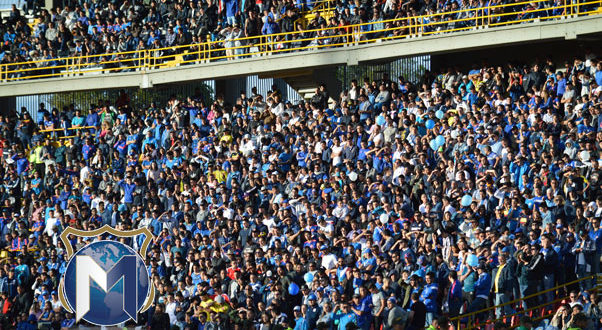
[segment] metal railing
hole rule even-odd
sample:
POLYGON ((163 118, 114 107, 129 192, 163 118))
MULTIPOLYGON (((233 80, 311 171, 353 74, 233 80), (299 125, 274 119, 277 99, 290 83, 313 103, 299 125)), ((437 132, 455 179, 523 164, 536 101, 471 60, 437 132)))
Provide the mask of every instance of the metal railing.
MULTIPOLYGON (((514 318, 517 318, 524 315, 531 316, 531 320, 536 322, 553 316, 552 308, 554 308, 560 303, 570 298, 564 294, 568 292, 567 287, 582 283, 583 282, 593 280, 594 284, 592 291, 599 294, 602 289, 602 276, 598 273, 569 282, 520 298, 512 300, 502 304, 485 308, 481 310, 467 313, 451 318, 450 321, 458 329, 476 329, 494 324, 500 321, 507 323, 514 318), (538 298, 545 295, 550 292, 558 292, 557 298, 532 307, 519 310, 506 314, 499 318, 489 318, 490 313, 495 315, 495 310, 506 306, 513 306, 522 305, 523 302, 538 298), (478 322, 478 315, 486 315, 486 320, 482 322, 478 322)), ((513 327, 518 324, 512 324, 513 327)))
POLYGON ((75 137, 77 135, 69 135, 66 133, 75 132, 79 130, 84 130, 93 129, 98 130, 98 127, 94 126, 77 126, 73 127, 66 128, 44 129, 40 130, 37 132, 46 135, 51 135, 49 136, 45 136, 46 139, 50 138, 57 139, 67 139, 75 137), (52 134, 54 133, 62 133, 65 135, 52 134))
POLYGON ((145 71, 183 65, 232 60, 239 58, 260 57, 293 52, 352 46, 422 36, 441 34, 539 21, 555 20, 570 17, 592 15, 601 13, 602 0, 589 1, 580 3, 563 2, 549 5, 549 0, 537 0, 469 9, 418 16, 401 18, 343 26, 329 27, 322 29, 306 30, 225 40, 207 41, 203 43, 115 53, 78 56, 4 64, 0 64, 0 81, 5 82, 56 77, 63 77, 121 72, 145 71))
POLYGON ((321 13, 330 11, 331 10, 335 8, 333 6, 334 2, 333 0, 318 0, 314 1, 310 1, 307 3, 312 5, 308 6, 304 4, 301 8, 297 5, 295 5, 296 7, 300 9, 297 15, 304 15, 319 12, 321 13))

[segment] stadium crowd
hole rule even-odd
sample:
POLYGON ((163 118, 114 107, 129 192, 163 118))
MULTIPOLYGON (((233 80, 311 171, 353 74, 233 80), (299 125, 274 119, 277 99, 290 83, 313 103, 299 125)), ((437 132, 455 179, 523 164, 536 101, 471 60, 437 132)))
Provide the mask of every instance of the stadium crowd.
MULTIPOLYGON (((602 248, 600 171, 602 140, 602 63, 589 51, 582 57, 558 66, 552 61, 499 67, 479 66, 463 73, 454 68, 427 73, 416 83, 403 78, 355 81, 341 95, 332 95, 321 85, 311 100, 292 104, 275 87, 265 95, 241 93, 235 104, 204 100, 200 94, 142 108, 132 108, 125 92, 116 100, 100 100, 85 110, 68 105, 59 110, 41 105, 33 119, 27 109, 21 109, 16 120, 8 115, 0 119, 1 185, 0 245, 4 259, 0 272, 0 321, 4 327, 74 327, 74 316, 61 309, 56 290, 67 260, 59 235, 68 226, 90 230, 106 224, 121 229, 148 227, 155 235, 149 255, 148 271, 157 289, 154 306, 138 320, 152 329, 353 329, 445 329, 450 318, 526 296, 599 272, 602 248)), ((550 322, 551 329, 599 329, 602 316, 598 296, 588 293, 596 281, 591 279, 474 316, 471 322, 484 322, 569 295, 550 322)), ((76 249, 99 238, 69 238, 76 249)), ((142 237, 126 241, 138 250, 142 237)))
MULTIPOLYGON (((310 46, 337 44, 335 37, 350 31, 344 27, 352 24, 371 23, 361 27, 361 38, 400 37, 410 34, 409 26, 418 23, 434 23, 421 32, 463 28, 476 25, 475 11, 457 11, 495 5, 512 4, 512 1, 397 1, 393 0, 379 1, 332 1, 332 9, 326 19, 318 13, 311 21, 305 23, 297 20, 316 4, 322 6, 324 1, 300 0, 250 1, 226 0, 189 1, 177 0, 112 2, 106 0, 84 1, 62 1, 63 5, 49 10, 40 8, 37 0, 28 0, 23 12, 14 5, 10 13, 0 24, 1 47, 0 64, 21 63, 5 67, 9 78, 55 74, 66 68, 51 69, 58 65, 68 65, 63 58, 73 56, 90 56, 82 62, 87 65, 97 65, 114 70, 132 70, 132 62, 145 56, 138 50, 150 50, 160 64, 175 58, 171 55, 183 53, 188 64, 208 57, 199 47, 164 48, 219 40, 223 42, 211 45, 212 57, 253 52, 250 48, 260 40, 254 37, 282 32, 299 32, 285 37, 276 37, 271 49, 289 49, 310 46), (30 27, 26 13, 35 15, 37 23, 30 27), (417 19, 416 16, 444 13, 450 14, 417 19), (238 47, 233 53, 223 48, 238 47), (386 19, 402 19, 393 21, 381 22, 386 19), (314 29, 333 28, 320 32, 314 29), (243 36, 251 39, 234 40, 243 36)), ((492 18, 490 23, 520 19, 564 15, 564 9, 544 9, 563 4, 557 0, 548 2, 524 3, 495 8, 494 13, 517 13, 492 18)), ((574 12, 592 10, 594 5, 575 6, 574 12)))

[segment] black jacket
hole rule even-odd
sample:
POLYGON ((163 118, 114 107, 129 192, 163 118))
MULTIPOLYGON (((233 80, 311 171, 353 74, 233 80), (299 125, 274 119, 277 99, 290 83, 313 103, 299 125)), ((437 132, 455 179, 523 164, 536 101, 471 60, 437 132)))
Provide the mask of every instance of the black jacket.
POLYGON ((546 249, 542 252, 543 260, 543 274, 547 275, 551 274, 555 274, 557 268, 559 264, 559 260, 558 255, 554 249, 550 247, 550 248, 546 249))
POLYGON ((498 266, 495 270, 492 275, 493 282, 492 285, 492 289, 494 293, 505 293, 512 290, 514 286, 514 274, 513 269, 511 264, 506 263, 504 267, 498 266), (498 278, 498 272, 500 272, 501 267, 501 272, 498 278), (496 289, 496 278, 497 280, 497 292, 496 289))
POLYGON ((153 330, 161 330, 170 329, 170 321, 169 317, 166 313, 162 312, 160 313, 155 313, 152 318, 150 325, 150 329, 153 330))
POLYGON ((543 278, 544 259, 541 253, 538 254, 534 256, 532 256, 526 268, 528 281, 539 281, 543 278))

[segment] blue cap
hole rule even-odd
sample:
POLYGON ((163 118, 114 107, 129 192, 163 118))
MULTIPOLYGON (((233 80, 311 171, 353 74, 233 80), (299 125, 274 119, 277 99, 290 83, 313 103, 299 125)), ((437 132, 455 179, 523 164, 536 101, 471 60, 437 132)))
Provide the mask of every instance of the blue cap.
POLYGON ((317 298, 315 294, 311 293, 308 297, 308 300, 317 300, 317 298))
POLYGON ((423 278, 424 276, 425 275, 423 270, 421 269, 419 269, 415 271, 410 275, 410 277, 414 275, 419 276, 417 277, 423 278))
POLYGON ((506 247, 502 248, 501 252, 504 253, 510 253, 510 249, 507 245, 506 247))

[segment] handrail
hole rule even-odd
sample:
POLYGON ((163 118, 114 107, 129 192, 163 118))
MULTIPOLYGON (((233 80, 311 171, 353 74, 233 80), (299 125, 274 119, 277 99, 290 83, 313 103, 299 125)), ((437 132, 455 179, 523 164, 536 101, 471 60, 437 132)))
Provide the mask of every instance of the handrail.
POLYGON ((41 133, 58 132, 68 130, 80 130, 91 129, 95 129, 98 127, 94 126, 76 126, 74 127, 64 128, 48 129, 40 130, 37 132, 41 133))
MULTIPOLYGON (((509 305, 513 305, 533 298, 538 297, 544 294, 558 290, 570 285, 576 284, 581 282, 593 279, 599 280, 600 279, 598 275, 594 274, 575 280, 561 284, 549 289, 539 291, 533 294, 520 298, 515 299, 511 301, 494 306, 487 307, 478 311, 471 312, 456 316, 449 320, 453 323, 457 321, 458 325, 457 329, 460 329, 459 324, 460 326, 461 321, 468 318, 468 320, 473 319, 476 315, 489 312, 496 309, 509 305)), ((524 310, 520 312, 505 315, 503 318, 510 317, 516 315, 524 314, 526 312, 543 307, 552 304, 549 302, 541 305, 524 310)), ((493 320, 489 320, 485 323, 492 323, 500 319, 495 319, 493 320)), ((557 300, 561 301, 567 298, 566 297, 559 300, 557 300)), ((598 284, 596 283, 595 287, 598 287, 598 284)), ((553 303, 557 303, 556 299, 553 303)))
MULTIPOLYGON (((454 11, 407 17, 384 20, 373 22, 367 22, 345 26, 347 28, 361 27, 362 26, 408 20, 423 20, 426 18, 449 15, 474 11, 481 11, 507 7, 539 3, 546 3, 550 1, 546 0, 535 0, 533 1, 526 1, 510 4, 506 4, 483 7, 475 8, 462 9, 454 11)), ((96 57, 121 55, 141 52, 144 50, 137 50, 133 51, 98 54, 93 55, 73 56, 64 58, 46 59, 25 62, 9 63, 2 65, 15 65, 57 61, 71 59, 86 59, 96 57)), ((297 33, 309 33, 342 28, 338 26, 336 27, 327 27, 324 29, 313 29, 300 31, 284 32, 267 35, 244 37, 228 40, 231 42, 251 40, 260 37, 268 37, 286 36, 297 33)), ((155 49, 147 49, 150 51, 163 51, 173 49, 192 47, 200 44, 190 44, 186 45, 179 45, 163 47, 155 49)), ((600 1, 592 1, 584 3, 564 5, 555 7, 546 8, 542 10, 550 10, 556 8, 563 8, 569 6, 582 6, 599 2, 600 1)), ((208 41, 207 44, 218 43, 224 42, 224 40, 219 40, 215 41, 208 41)), ((502 13, 506 15, 515 15, 520 12, 512 12, 510 13, 502 13)), ((479 17, 469 17, 465 20, 474 20, 479 17)), ((446 21, 440 23, 451 23, 458 20, 446 21)), ((427 27, 431 22, 426 24, 416 24, 416 26, 426 25, 427 27)), ((503 23, 512 23, 510 22, 503 23)))
MULTIPOLYGON (((473 29, 479 27, 490 27, 515 24, 540 20, 548 20, 576 15, 581 16, 600 13, 599 9, 602 5, 602 0, 594 0, 581 3, 565 2, 546 7, 550 0, 536 0, 474 8, 466 8, 453 11, 367 22, 343 26, 333 26, 322 29, 312 29, 222 40, 208 41, 201 43, 122 52, 89 55, 0 64, 0 81, 12 81, 99 72, 103 73, 108 72, 128 70, 144 70, 155 69, 173 63, 177 65, 182 64, 234 59, 239 57, 262 56, 294 51, 356 45, 386 40, 398 39, 414 36, 440 34, 473 29), (510 6, 521 8, 519 12, 495 12, 510 6), (574 10, 575 7, 584 8, 590 5, 599 5, 594 10, 584 11, 574 10), (176 60, 176 56, 192 56, 192 59, 176 60), (560 11, 561 15, 552 15, 552 11, 560 11), (536 17, 545 11, 550 15, 536 17), (384 27, 376 30, 370 29, 379 25, 384 27), (45 66, 44 63, 56 63, 57 65, 45 66), (331 44, 330 39, 342 39, 331 44), (527 5, 540 8, 526 9, 527 5), (224 56, 215 52, 225 52, 224 56), (506 19, 510 16, 517 16, 512 19, 506 19), (374 34, 383 34, 376 38, 374 34), (454 19, 444 20, 453 16, 454 19), (229 42, 232 46, 226 47, 229 42)), ((327 0, 322 3, 331 3, 327 0)))

